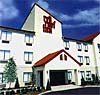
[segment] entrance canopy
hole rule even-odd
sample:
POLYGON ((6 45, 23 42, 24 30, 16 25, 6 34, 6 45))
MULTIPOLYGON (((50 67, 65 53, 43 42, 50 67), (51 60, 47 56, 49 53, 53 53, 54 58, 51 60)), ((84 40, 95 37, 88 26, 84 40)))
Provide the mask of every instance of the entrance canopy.
MULTIPOLYGON (((58 62, 60 59, 61 62, 65 62, 63 61, 67 62, 69 60, 70 63, 72 62, 70 61, 74 62, 74 63, 79 65, 80 66, 82 65, 72 56, 63 49, 56 52, 52 53, 51 53, 46 56, 34 64, 34 67, 39 67, 44 66, 51 62, 53 60, 57 58, 55 57, 59 57, 60 58, 56 61, 58 62), (72 59, 70 60, 68 59, 72 59)), ((55 63, 54 62, 54 64, 55 64, 55 63)))

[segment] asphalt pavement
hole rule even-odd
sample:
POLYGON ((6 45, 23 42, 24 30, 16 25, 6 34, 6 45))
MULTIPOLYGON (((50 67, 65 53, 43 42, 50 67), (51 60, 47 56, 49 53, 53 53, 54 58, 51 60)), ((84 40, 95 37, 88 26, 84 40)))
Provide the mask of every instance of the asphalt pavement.
POLYGON ((100 95, 100 87, 85 87, 81 88, 73 89, 61 91, 52 92, 44 94, 42 95, 100 95))

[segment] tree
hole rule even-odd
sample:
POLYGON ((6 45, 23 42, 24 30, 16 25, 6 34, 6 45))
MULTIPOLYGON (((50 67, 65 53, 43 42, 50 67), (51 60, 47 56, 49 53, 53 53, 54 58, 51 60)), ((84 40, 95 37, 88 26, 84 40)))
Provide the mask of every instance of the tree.
POLYGON ((13 58, 10 58, 4 68, 4 78, 7 83, 9 83, 9 89, 11 85, 11 83, 15 81, 17 75, 16 71, 17 71, 15 62, 14 62, 13 58))
POLYGON ((85 80, 83 76, 82 75, 81 81, 81 85, 84 86, 85 84, 85 80))
POLYGON ((35 69, 36 68, 32 67, 32 78, 31 76, 32 80, 32 83, 33 87, 36 81, 35 72, 34 73, 35 69))
POLYGON ((99 82, 98 75, 96 74, 95 82, 98 84, 99 82))
POLYGON ((16 79, 15 88, 19 88, 20 87, 18 79, 18 76, 16 79))
POLYGON ((51 87, 49 79, 48 79, 47 83, 46 90, 51 90, 51 87))

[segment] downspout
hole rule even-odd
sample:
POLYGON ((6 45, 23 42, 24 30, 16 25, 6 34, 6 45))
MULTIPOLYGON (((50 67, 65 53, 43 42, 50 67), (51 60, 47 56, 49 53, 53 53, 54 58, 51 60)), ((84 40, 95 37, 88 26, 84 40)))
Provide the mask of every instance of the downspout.
POLYGON ((99 75, 98 70, 97 62, 96 57, 95 46, 93 41, 93 49, 94 59, 95 65, 96 75, 98 76, 99 75))

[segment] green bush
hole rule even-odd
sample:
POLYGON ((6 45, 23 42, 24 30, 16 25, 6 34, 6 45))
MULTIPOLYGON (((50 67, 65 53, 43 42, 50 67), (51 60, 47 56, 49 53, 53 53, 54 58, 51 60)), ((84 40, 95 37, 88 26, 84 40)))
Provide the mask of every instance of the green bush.
POLYGON ((18 79, 18 76, 16 79, 15 88, 19 88, 20 87, 18 79))
POLYGON ((22 95, 27 93, 27 89, 26 88, 22 88, 20 94, 22 95))
POLYGON ((86 85, 86 83, 82 75, 81 84, 82 86, 86 85))
POLYGON ((4 95, 4 92, 0 92, 0 95, 4 95))
POLYGON ((51 90, 51 86, 49 80, 48 80, 46 88, 46 90, 51 90))
POLYGON ((10 95, 14 95, 15 93, 14 89, 13 91, 12 89, 10 92, 10 95))

